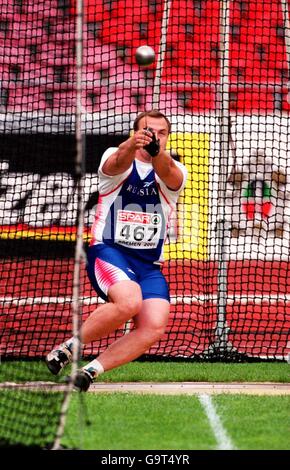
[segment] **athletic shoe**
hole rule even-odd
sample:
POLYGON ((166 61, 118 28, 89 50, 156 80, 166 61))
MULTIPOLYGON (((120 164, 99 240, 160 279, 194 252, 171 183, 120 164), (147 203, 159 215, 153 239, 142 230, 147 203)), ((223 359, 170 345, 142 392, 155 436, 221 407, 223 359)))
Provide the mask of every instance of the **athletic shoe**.
POLYGON ((51 351, 46 357, 45 361, 48 368, 51 372, 52 374, 56 375, 68 364, 72 361, 72 354, 70 350, 64 345, 60 345, 59 347, 51 351))
POLYGON ((87 391, 91 384, 93 383, 94 377, 88 370, 84 369, 81 369, 76 371, 76 375, 74 379, 74 388, 79 391, 81 392, 83 391, 87 391))

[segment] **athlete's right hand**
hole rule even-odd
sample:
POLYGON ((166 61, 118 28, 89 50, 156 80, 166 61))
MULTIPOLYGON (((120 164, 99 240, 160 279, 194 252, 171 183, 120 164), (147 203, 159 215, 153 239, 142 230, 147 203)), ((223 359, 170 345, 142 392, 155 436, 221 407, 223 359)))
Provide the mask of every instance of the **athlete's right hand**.
POLYGON ((133 134, 132 139, 136 149, 139 149, 144 147, 149 144, 152 140, 153 135, 152 134, 149 130, 144 129, 140 129, 133 134))

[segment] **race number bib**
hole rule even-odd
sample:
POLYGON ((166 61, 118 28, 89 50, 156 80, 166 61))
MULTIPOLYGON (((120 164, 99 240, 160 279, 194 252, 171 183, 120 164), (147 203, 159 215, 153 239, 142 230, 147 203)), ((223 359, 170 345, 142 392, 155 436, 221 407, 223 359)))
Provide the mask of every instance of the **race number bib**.
POLYGON ((117 217, 115 235, 115 242, 121 245, 137 249, 149 249, 156 248, 160 239, 162 224, 162 218, 160 214, 121 210, 118 210, 117 217))

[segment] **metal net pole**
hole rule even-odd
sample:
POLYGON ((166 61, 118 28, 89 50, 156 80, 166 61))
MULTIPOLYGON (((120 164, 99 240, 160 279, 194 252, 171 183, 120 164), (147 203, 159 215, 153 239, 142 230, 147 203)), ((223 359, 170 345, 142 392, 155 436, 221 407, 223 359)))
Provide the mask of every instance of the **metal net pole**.
POLYGON ((76 100, 75 123, 75 139, 76 145, 75 168, 75 181, 77 197, 77 228, 74 261, 73 286, 72 297, 72 331, 74 339, 72 355, 72 365, 70 379, 61 412, 59 426, 53 448, 53 450, 57 450, 61 448, 61 439, 63 435, 65 426, 66 418, 72 391, 73 391, 74 381, 81 353, 80 327, 81 309, 81 280, 80 271, 82 262, 84 258, 83 241, 84 221, 83 186, 84 164, 85 155, 84 146, 84 138, 82 130, 82 119, 83 115, 82 108, 82 83, 83 61, 83 0, 77 0, 76 5, 76 34, 75 38, 76 48, 76 100))

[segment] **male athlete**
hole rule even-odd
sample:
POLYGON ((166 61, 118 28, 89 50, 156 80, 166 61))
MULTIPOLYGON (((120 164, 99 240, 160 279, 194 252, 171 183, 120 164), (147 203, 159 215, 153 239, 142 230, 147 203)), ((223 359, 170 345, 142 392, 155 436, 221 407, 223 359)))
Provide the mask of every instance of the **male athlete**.
MULTIPOLYGON (((111 333, 129 320, 133 320, 135 328, 129 333, 118 339, 96 358, 76 373, 74 386, 81 391, 86 391, 97 376, 104 372, 132 361, 147 351, 164 333, 168 320, 170 303, 167 283, 160 269, 163 261, 163 250, 170 215, 174 212, 179 195, 185 184, 187 173, 186 168, 180 163, 175 161, 165 149, 171 128, 169 120, 156 109, 138 115, 134 123, 134 134, 117 148, 110 148, 103 154, 99 168, 99 198, 95 220, 92 229, 92 239, 88 252, 88 275, 95 290, 107 303, 98 307, 83 324, 81 330, 81 340, 84 345, 111 333)), ((54 375, 72 360, 73 337, 52 351, 46 358, 46 364, 54 375)))

